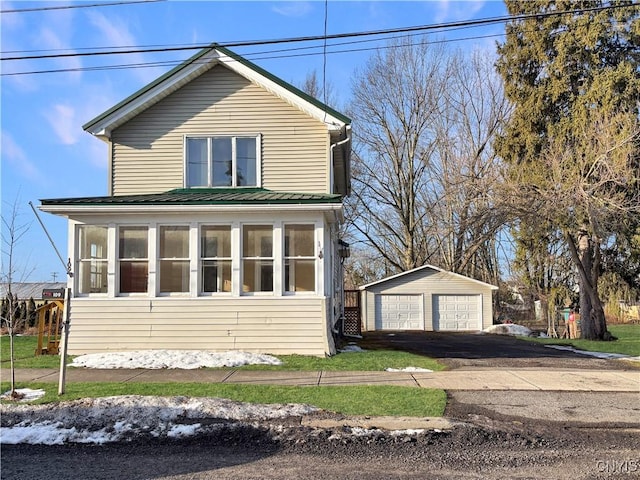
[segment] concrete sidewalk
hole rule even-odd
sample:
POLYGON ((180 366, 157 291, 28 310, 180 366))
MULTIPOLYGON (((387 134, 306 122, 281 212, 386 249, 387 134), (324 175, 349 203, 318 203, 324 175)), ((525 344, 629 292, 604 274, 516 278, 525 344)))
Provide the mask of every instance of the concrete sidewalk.
MULTIPOLYGON (((66 382, 164 383, 176 382, 193 383, 213 383, 306 386, 388 385, 451 390, 508 390, 610 392, 640 392, 640 370, 489 369, 452 370, 436 372, 391 372, 369 371, 361 372, 315 371, 302 372, 286 371, 254 371, 237 369, 221 370, 198 369, 194 370, 164 369, 156 370, 134 369, 90 369, 68 368, 66 382)), ((16 382, 58 382, 59 373, 57 369, 17 369, 16 382)), ((0 369, 1 381, 9 381, 10 369, 0 369)))

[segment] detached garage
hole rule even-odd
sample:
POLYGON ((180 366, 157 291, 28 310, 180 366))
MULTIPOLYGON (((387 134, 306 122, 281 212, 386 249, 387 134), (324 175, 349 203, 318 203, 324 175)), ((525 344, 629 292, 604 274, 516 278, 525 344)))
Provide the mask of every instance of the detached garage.
POLYGON ((469 331, 481 330, 493 324, 492 293, 498 287, 431 266, 427 265, 421 267, 362 286, 362 322, 364 331, 385 330, 469 331))

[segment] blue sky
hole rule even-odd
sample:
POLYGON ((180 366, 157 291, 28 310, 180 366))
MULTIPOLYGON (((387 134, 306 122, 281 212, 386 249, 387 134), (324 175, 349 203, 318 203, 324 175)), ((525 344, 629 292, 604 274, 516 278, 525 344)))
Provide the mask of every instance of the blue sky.
MULTIPOLYGON (((97 66, 147 63, 160 61, 177 63, 197 52, 189 50, 176 52, 11 61, 2 61, 0 136, 2 216, 8 219, 11 204, 18 200, 21 214, 17 224, 32 223, 13 256, 21 272, 28 272, 27 281, 50 281, 55 271, 59 281, 65 278, 64 270, 28 205, 29 201, 39 205, 39 199, 107 195, 106 144, 82 130, 82 125, 168 70, 171 66, 98 70, 81 70, 97 66), (14 75, 9 73, 62 69, 73 69, 67 72, 14 75)), ((1 14, 1 48, 3 57, 52 53, 70 53, 101 47, 111 49, 127 46, 173 46, 323 35, 325 2, 319 1, 255 2, 166 1, 153 3, 1 14)), ((405 2, 383 1, 329 1, 326 31, 330 34, 404 27, 507 15, 503 3, 496 1, 421 1, 405 2)), ((235 51, 288 82, 298 85, 315 69, 320 79, 323 71, 322 42, 300 44, 233 47, 235 51), (274 53, 276 49, 316 46, 309 50, 274 53), (291 57, 301 53, 316 53, 311 55, 291 57)), ((336 50, 369 49, 385 45, 384 36, 375 41, 339 46, 329 46, 326 61, 326 76, 336 95, 338 111, 349 101, 352 75, 365 64, 372 50, 332 53, 336 50)), ((66 218, 40 214, 65 259, 67 249, 66 218)), ((500 34, 505 27, 499 24, 489 27, 433 33, 430 38, 460 38, 500 34)), ((82 4, 78 2, 50 2, 2 1, 2 10, 25 9, 82 4)), ((498 36, 450 43, 451 48, 481 48, 492 54, 498 36)))

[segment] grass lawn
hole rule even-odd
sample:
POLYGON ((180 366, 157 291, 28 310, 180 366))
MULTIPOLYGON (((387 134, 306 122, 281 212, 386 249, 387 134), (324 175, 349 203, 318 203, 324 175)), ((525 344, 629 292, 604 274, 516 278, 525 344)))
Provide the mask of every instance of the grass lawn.
MULTIPOLYGON (((250 370, 269 370, 314 371, 318 370, 333 371, 381 371, 387 368, 419 367, 437 371, 446 368, 431 358, 404 352, 388 350, 371 350, 364 352, 349 352, 339 353, 332 357, 324 358, 299 355, 276 355, 284 364, 279 366, 255 365, 247 365, 239 368, 250 370)), ((56 355, 45 355, 36 357, 34 353, 37 345, 37 336, 20 336, 15 338, 15 350, 16 368, 58 368, 60 363, 60 357, 56 355)), ((0 339, 0 358, 3 368, 9 368, 10 353, 8 336, 4 335, 0 339)), ((67 361, 71 363, 72 357, 67 361)))
MULTIPOLYGON (((323 409, 348 415, 390 416, 442 416, 446 405, 446 393, 441 390, 410 387, 376 386, 346 386, 304 387, 269 385, 207 384, 191 383, 68 383, 62 396, 57 396, 57 384, 47 383, 34 383, 26 385, 19 384, 17 388, 45 389, 46 396, 32 403, 50 403, 81 398, 123 395, 217 397, 252 403, 299 403, 312 405, 323 409)), ((4 392, 9 390, 9 382, 1 382, 0 389, 4 392)))
POLYGON ((609 325, 608 328, 612 335, 619 339, 615 341, 593 341, 578 339, 571 340, 565 339, 519 337, 532 341, 545 344, 564 345, 570 345, 580 350, 613 353, 618 353, 633 356, 640 356, 640 325, 625 324, 627 325, 609 325))

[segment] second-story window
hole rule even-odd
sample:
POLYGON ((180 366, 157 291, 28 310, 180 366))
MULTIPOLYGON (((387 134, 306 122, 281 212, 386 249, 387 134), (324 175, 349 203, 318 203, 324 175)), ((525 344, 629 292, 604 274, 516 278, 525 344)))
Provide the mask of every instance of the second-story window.
POLYGON ((258 186, 260 170, 259 160, 259 136, 212 136, 210 137, 187 137, 186 142, 186 187, 229 187, 258 186))

